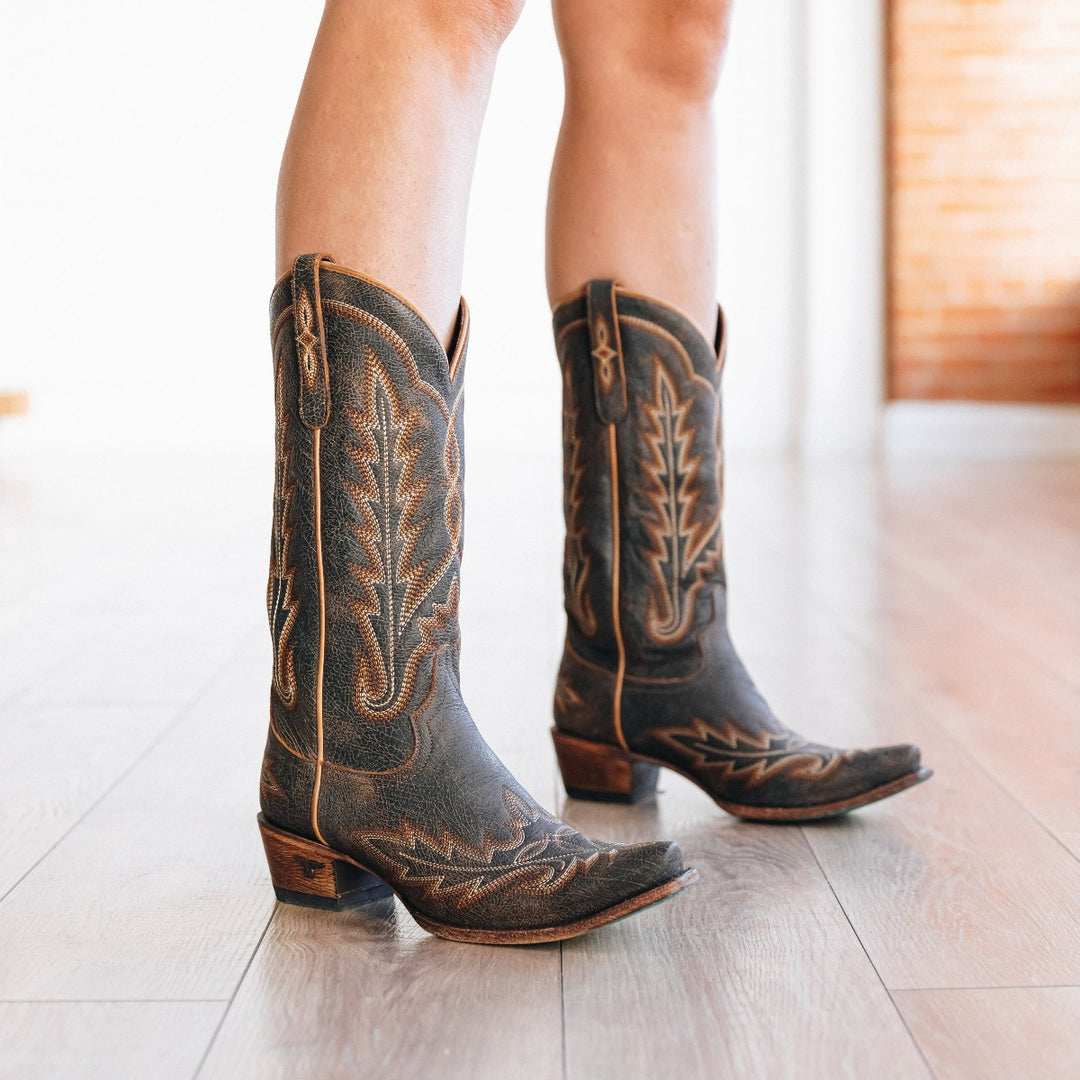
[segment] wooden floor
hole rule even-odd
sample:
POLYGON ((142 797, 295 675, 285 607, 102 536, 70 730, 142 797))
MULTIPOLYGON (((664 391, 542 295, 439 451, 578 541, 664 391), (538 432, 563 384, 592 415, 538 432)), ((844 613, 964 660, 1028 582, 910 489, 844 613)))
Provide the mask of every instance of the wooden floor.
POLYGON ((466 692, 484 733, 532 790, 582 829, 613 839, 678 838, 702 880, 674 901, 565 945, 499 949, 434 940, 392 904, 340 916, 274 905, 254 821, 268 691, 268 639, 263 608, 272 466, 267 460, 123 457, 0 463, 0 1077, 223 1080, 361 1077, 578 1078, 1077 1078, 1080 1065, 1080 462, 796 468, 748 465, 729 470, 728 552, 737 641, 777 711, 807 735, 852 743, 917 739, 937 774, 929 784, 829 825, 774 827, 736 823, 684 780, 665 772, 658 799, 627 809, 564 800, 548 743, 549 697, 561 637, 558 462, 476 449, 471 457, 464 618, 466 692))

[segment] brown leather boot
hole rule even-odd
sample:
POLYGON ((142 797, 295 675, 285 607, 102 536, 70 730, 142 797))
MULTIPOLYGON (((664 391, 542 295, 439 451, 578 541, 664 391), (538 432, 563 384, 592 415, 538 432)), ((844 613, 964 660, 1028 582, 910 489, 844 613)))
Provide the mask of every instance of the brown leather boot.
POLYGON ((556 689, 554 740, 567 792, 581 798, 633 801, 654 792, 659 764, 688 776, 730 813, 756 821, 810 820, 839 814, 896 793, 929 777, 914 745, 843 751, 806 741, 776 720, 735 652, 728 633, 721 528, 722 475, 720 381, 723 362, 723 319, 713 348, 678 310, 605 281, 592 281, 581 296, 560 306, 553 319, 564 390, 564 464, 566 536, 564 585, 568 632, 556 689))
POLYGON ((665 898, 696 879, 675 843, 616 845, 590 840, 545 811, 523 790, 480 738, 459 690, 457 613, 462 534, 462 396, 468 317, 464 303, 451 359, 423 318, 398 296, 321 255, 306 255, 273 290, 271 312, 277 410, 275 506, 268 606, 274 653, 270 728, 262 772, 260 825, 278 899, 336 910, 396 893, 423 928, 454 940, 515 944, 572 937, 665 898))

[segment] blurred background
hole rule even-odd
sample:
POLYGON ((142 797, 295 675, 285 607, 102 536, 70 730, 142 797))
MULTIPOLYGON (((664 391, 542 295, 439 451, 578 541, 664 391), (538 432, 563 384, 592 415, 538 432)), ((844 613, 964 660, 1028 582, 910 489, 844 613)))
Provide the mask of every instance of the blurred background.
MULTIPOLYGON (((728 447, 734 454, 864 455, 883 445, 890 454, 1074 454, 1080 445, 1080 11, 1072 0, 896 0, 884 6, 859 0, 755 0, 738 4, 720 96, 720 293, 731 331, 726 391, 728 447)), ((272 275, 273 200, 278 160, 321 5, 318 0, 194 0, 178 7, 112 0, 91 5, 43 0, 5 5, 0 78, 5 104, 0 121, 0 314, 6 331, 0 357, 0 392, 26 415, 0 423, 0 452, 93 446, 270 448, 272 413, 265 309, 272 275)), ((561 108, 561 75, 548 4, 532 0, 501 59, 475 183, 465 291, 475 313, 470 400, 472 445, 549 445, 558 433, 558 391, 542 277, 545 186, 561 108), (522 412, 504 407, 517 399, 535 406, 522 412)))

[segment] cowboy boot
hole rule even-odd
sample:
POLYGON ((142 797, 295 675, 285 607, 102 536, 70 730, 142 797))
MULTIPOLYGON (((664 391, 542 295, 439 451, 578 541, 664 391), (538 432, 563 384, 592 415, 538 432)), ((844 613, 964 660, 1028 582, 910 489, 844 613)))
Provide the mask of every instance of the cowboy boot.
POLYGON ((276 394, 276 484, 268 606, 274 653, 270 724, 262 772, 260 825, 277 897, 285 902, 339 909, 396 893, 421 926, 436 935, 463 941, 516 944, 569 938, 665 898, 695 880, 674 843, 616 845, 590 840, 546 812, 523 790, 482 740, 462 700, 459 684, 458 588, 462 541, 462 393, 469 314, 462 302, 456 345, 449 358, 426 321, 396 294, 320 255, 307 255, 274 287, 271 314, 276 394))
POLYGON ((722 314, 714 348, 677 309, 602 281, 591 281, 581 295, 559 306, 553 320, 563 378, 566 644, 556 686, 554 740, 566 789, 572 797, 633 801, 654 792, 659 764, 686 775, 730 813, 755 821, 804 821, 839 814, 904 790, 931 775, 920 766, 918 747, 904 745, 846 752, 811 742, 784 727, 771 712, 736 653, 728 634, 721 532, 722 473, 720 383, 724 355, 722 314))

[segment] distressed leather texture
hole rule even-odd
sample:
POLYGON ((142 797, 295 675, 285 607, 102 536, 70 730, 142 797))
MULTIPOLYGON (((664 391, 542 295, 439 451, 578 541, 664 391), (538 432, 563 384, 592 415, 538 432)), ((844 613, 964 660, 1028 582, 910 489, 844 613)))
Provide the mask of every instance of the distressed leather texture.
POLYGON ((458 596, 463 536, 463 389, 468 317, 464 302, 452 361, 426 322, 397 295, 318 254, 302 257, 272 294, 271 323, 276 405, 276 468, 268 608, 274 659, 268 735, 260 789, 263 814, 271 824, 353 858, 392 886, 411 909, 446 925, 493 930, 561 926, 588 917, 678 877, 683 869, 679 846, 663 842, 622 846, 591 840, 545 811, 525 792, 482 740, 462 699, 459 682, 458 596))
POLYGON ((736 653, 728 631, 721 523, 722 477, 721 376, 724 358, 722 313, 714 346, 678 310, 603 282, 590 282, 583 295, 564 304, 554 314, 554 328, 563 381, 566 647, 557 680, 554 713, 559 732, 613 746, 673 767, 689 776, 717 800, 744 807, 795 808, 835 805, 919 770, 919 749, 904 744, 866 750, 841 750, 811 742, 785 727, 774 715, 736 653), (624 378, 627 406, 618 412, 610 386, 624 378))

